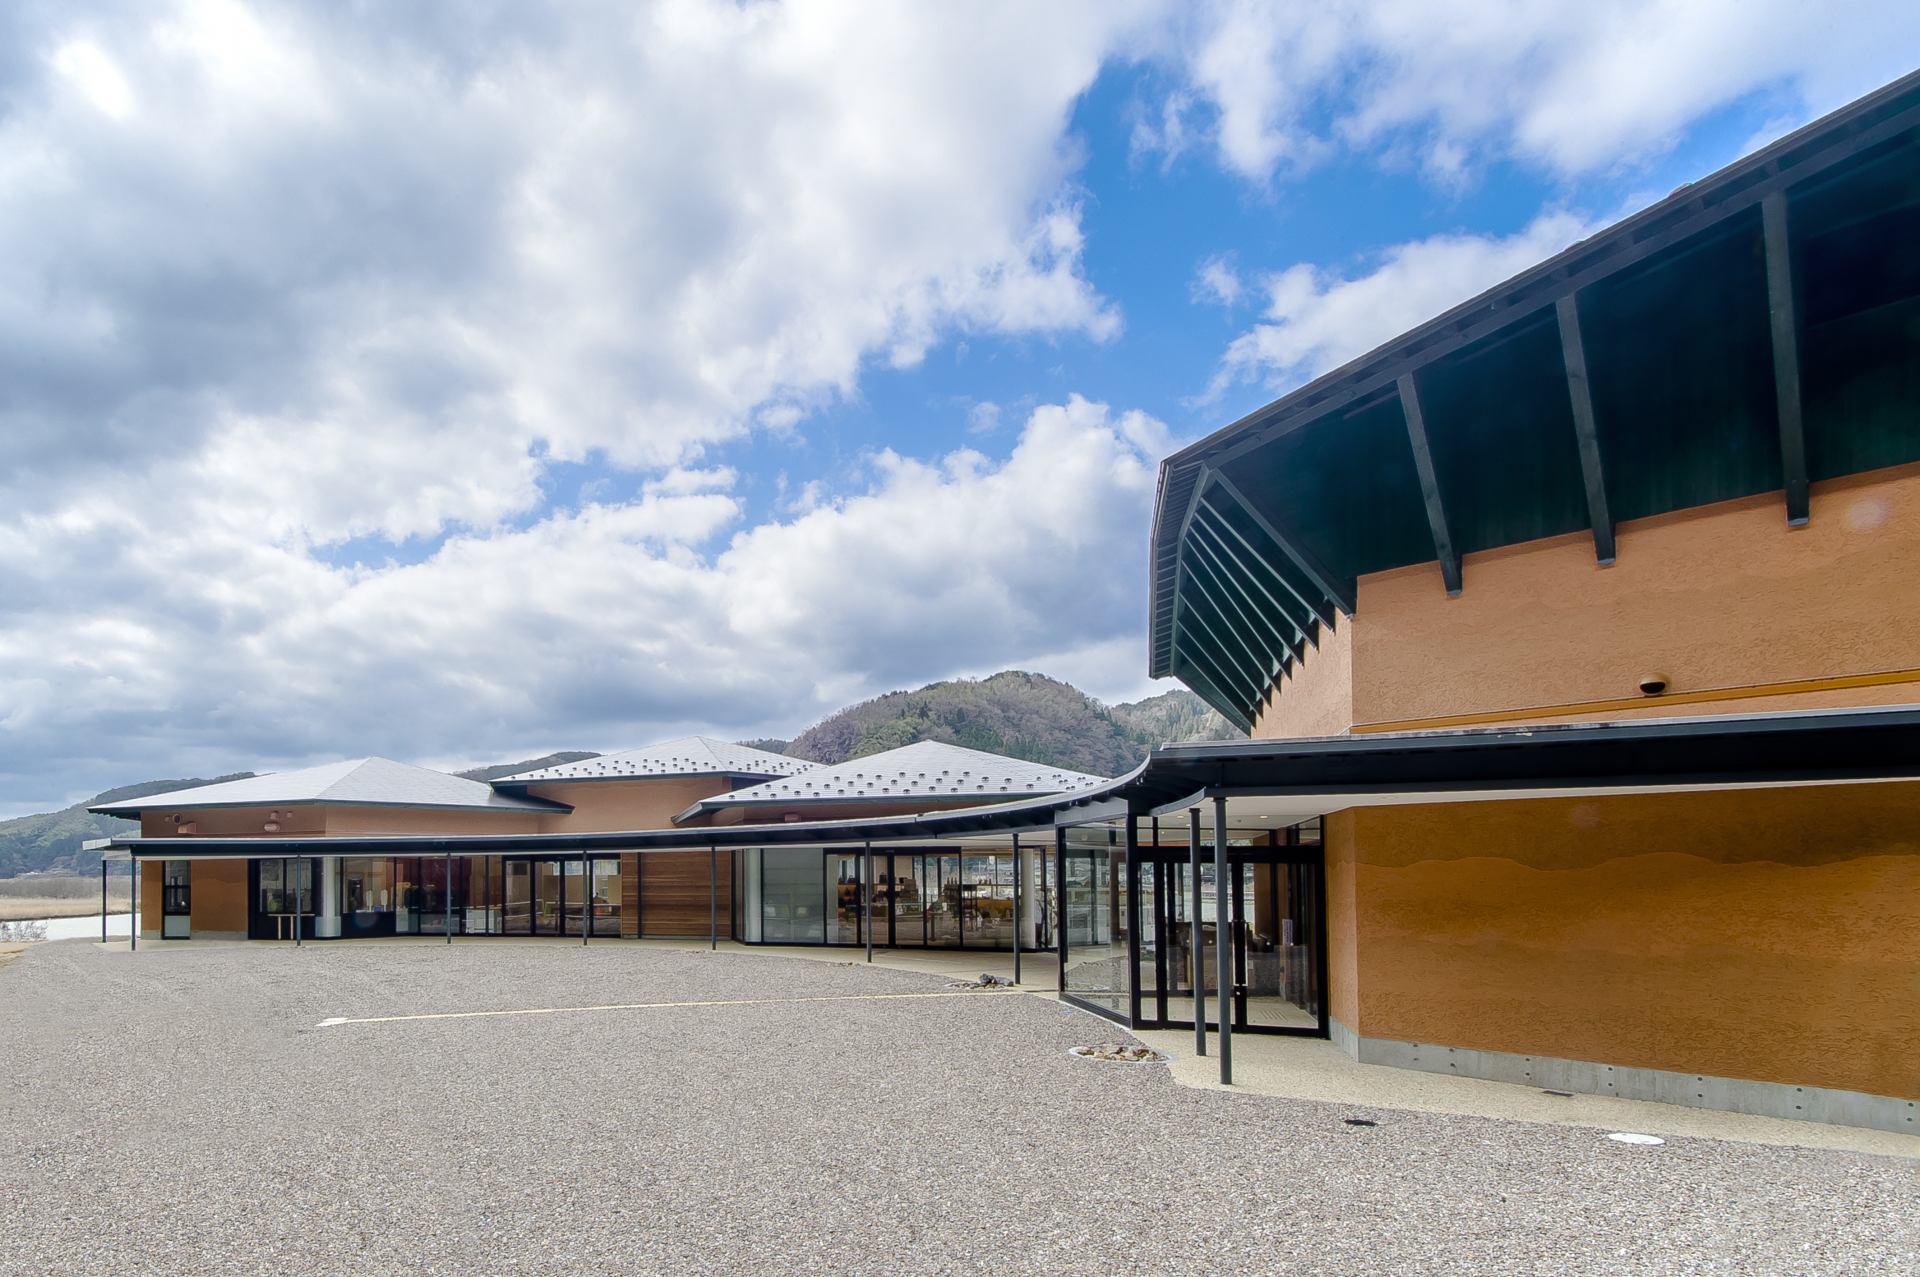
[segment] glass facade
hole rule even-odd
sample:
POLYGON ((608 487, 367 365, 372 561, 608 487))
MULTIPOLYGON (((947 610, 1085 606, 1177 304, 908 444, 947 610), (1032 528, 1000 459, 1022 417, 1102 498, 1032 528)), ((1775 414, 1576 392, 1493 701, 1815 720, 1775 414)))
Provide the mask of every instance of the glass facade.
MULTIPOLYGON (((870 909, 875 946, 894 948, 979 948, 1010 952, 1014 941, 1015 861, 1011 850, 876 849, 872 854, 871 887, 866 853, 858 848, 808 849, 769 848, 745 850, 738 859, 740 937, 752 943, 864 945, 870 909)), ((1042 848, 1022 848, 1021 947, 1030 951, 1052 943, 1048 913, 1053 869, 1042 848)))
POLYGON ((1192 1027, 1196 983, 1206 998, 1206 1019, 1218 1017, 1220 944, 1228 945, 1228 990, 1234 1027, 1257 1032, 1325 1033, 1322 869, 1318 821, 1288 830, 1229 830, 1229 870, 1223 890, 1217 882, 1212 842, 1203 845, 1197 893, 1184 823, 1164 829, 1144 819, 1135 825, 1136 845, 1129 855, 1124 825, 1070 829, 1066 854, 1067 943, 1064 976, 1068 999, 1139 1027, 1192 1027))

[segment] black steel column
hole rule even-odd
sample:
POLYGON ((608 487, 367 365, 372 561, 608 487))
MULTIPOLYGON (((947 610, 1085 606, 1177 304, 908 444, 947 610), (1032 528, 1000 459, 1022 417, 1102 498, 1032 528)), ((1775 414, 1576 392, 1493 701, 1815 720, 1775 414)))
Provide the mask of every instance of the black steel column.
POLYGON ((447 851, 445 862, 444 903, 444 925, 445 943, 450 945, 452 936, 452 909, 451 896, 453 860, 451 851, 447 851))
POLYGON ((1126 925, 1127 987, 1129 1027, 1141 1027, 1141 994, 1139 984, 1141 950, 1139 892, 1140 864, 1136 818, 1129 812, 1126 819, 1122 881, 1127 891, 1126 907, 1123 916, 1126 925))
MULTIPOLYGON (((583 946, 587 945, 591 924, 592 895, 591 886, 591 869, 589 860, 583 851, 581 858, 582 876, 581 901, 583 946)), ((562 910, 564 919, 564 895, 562 910)))
POLYGON ((141 902, 139 888, 139 862, 137 854, 130 853, 129 863, 130 869, 130 889, 132 893, 132 912, 130 926, 130 952, 137 950, 138 933, 141 920, 141 902))
POLYGON ((1207 1054, 1204 987, 1204 952, 1201 910, 1202 871, 1200 853, 1201 815, 1197 806, 1189 810, 1189 854, 1191 874, 1189 910, 1190 918, 1190 969, 1193 1000, 1193 1014, 1196 1056, 1207 1054))
POLYGON ((108 866, 103 854, 101 865, 101 940, 102 944, 106 943, 108 935, 108 923, 107 919, 108 901, 108 866))
POLYGON ((1063 826, 1055 829, 1055 901, 1056 933, 1055 937, 1058 968, 1058 990, 1063 993, 1067 990, 1067 920, 1066 861, 1067 831, 1063 826))
POLYGON ((873 893, 874 893, 872 848, 870 842, 863 845, 862 867, 864 907, 860 916, 863 926, 867 963, 873 962, 873 893))
MULTIPOLYGON (((1019 833, 1012 834, 1013 887, 1012 896, 1012 935, 1013 981, 1017 986, 1021 981, 1021 849, 1019 833)), ((105 898, 103 876, 103 903, 105 898)))
POLYGON ((717 896, 717 844, 710 843, 709 849, 710 857, 710 951, 717 951, 718 929, 717 896))
POLYGON ((1216 922, 1217 992, 1220 1080, 1223 1085, 1231 1085, 1232 999, 1230 995, 1232 972, 1230 893, 1227 888, 1228 865, 1227 802, 1225 797, 1216 795, 1213 800, 1215 877, 1216 885, 1216 922))
POLYGON ((302 943, 302 922, 304 911, 304 890, 303 873, 306 863, 306 858, 300 857, 293 862, 295 873, 295 908, 293 925, 296 947, 300 947, 302 943))
POLYGON ((1151 818, 1151 837, 1155 855, 1153 865, 1154 895, 1154 924, 1156 943, 1155 971, 1156 987, 1156 1020, 1161 1027, 1165 1027, 1168 1015, 1168 944, 1171 930, 1168 924, 1170 913, 1167 886, 1166 866, 1160 852, 1160 839, 1158 818, 1151 818))

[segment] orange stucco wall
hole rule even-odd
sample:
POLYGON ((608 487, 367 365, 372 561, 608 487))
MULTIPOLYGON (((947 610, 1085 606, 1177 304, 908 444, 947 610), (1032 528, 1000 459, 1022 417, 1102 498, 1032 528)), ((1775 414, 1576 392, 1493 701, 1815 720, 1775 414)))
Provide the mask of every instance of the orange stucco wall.
POLYGON ((324 809, 319 807, 262 806, 239 808, 157 810, 142 812, 140 833, 145 837, 172 837, 185 826, 192 826, 196 836, 218 837, 241 836, 267 836, 264 826, 273 812, 280 813, 278 836, 318 835, 325 831, 324 809))
POLYGON ((730 787, 729 779, 720 775, 545 784, 529 787, 530 796, 572 805, 573 812, 542 817, 541 832, 584 832, 663 828, 671 826, 673 817, 703 798, 726 792, 730 787))
POLYGON ((1310 645, 1290 673, 1271 690, 1255 718, 1251 737, 1262 739, 1341 734, 1349 730, 1353 721, 1353 622, 1341 616, 1333 627, 1321 627, 1317 646, 1310 645))
POLYGON ((1920 701, 1920 589, 1914 589, 1914 564, 1920 561, 1920 467, 1905 466, 1815 486, 1808 526, 1789 530, 1778 493, 1621 524, 1615 565, 1599 567, 1585 532, 1467 557, 1462 595, 1447 599, 1432 564, 1362 578, 1353 630, 1353 714, 1358 729, 1420 725, 1431 718, 1492 713, 1511 718, 1621 717, 1625 714, 1747 712, 1790 707, 1771 692, 1793 697, 1793 708, 1920 701), (1864 674, 1897 675, 1905 670, 1914 678, 1869 689, 1804 686, 1864 674), (1641 701, 1637 684, 1649 672, 1670 677, 1668 696, 1641 701), (1746 689, 1741 700, 1693 699, 1746 689))
POLYGON ((1356 809, 1327 824, 1330 945, 1335 1016, 1359 1035, 1920 1098, 1920 837, 1920 786, 1911 783, 1356 809))
POLYGON ((1357 583, 1356 612, 1272 690, 1255 718, 1255 738, 1507 723, 1614 720, 1633 717, 1769 712, 1920 702, 1920 591, 1912 587, 1912 564, 1920 561, 1920 467, 1911 464, 1815 485, 1809 525, 1789 530, 1779 493, 1767 494, 1619 525, 1617 563, 1601 568, 1585 531, 1466 556, 1463 594, 1448 599, 1433 562, 1366 576, 1357 583), (1645 698, 1637 685, 1648 673, 1668 676, 1670 691, 1645 698))
POLYGON ((327 836, 489 833, 502 834, 539 832, 543 815, 529 811, 466 811, 455 809, 356 807, 332 807, 325 810, 327 836))

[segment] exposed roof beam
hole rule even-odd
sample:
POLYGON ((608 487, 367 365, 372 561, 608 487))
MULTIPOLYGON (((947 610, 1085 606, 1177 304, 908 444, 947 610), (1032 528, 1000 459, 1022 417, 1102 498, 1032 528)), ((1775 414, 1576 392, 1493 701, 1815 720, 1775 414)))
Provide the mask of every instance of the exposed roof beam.
POLYGON ((1578 294, 1569 294, 1557 299, 1556 310, 1566 378, 1597 562, 1610 566, 1616 558, 1615 534, 1608 503, 1587 361, 1578 310, 1578 294))
POLYGON ((1299 620, 1278 603, 1249 569, 1218 536, 1207 521, 1197 520, 1193 526, 1190 541, 1202 554, 1206 561, 1227 579, 1249 611, 1260 619, 1269 634, 1287 651, 1297 654, 1305 648, 1307 636, 1299 620), (1249 585, 1265 599, 1267 606, 1263 608, 1248 590, 1249 585))
POLYGON ((1252 720, 1248 710, 1222 689, 1217 680, 1217 671, 1209 673, 1212 667, 1183 643, 1186 635, 1177 633, 1174 641, 1172 665, 1178 677, 1187 682, 1211 705, 1243 730, 1251 731, 1252 720), (1185 666, 1185 672, 1179 672, 1181 666, 1185 666))
MULTIPOLYGON (((1242 508, 1260 529, 1329 600, 1350 616, 1354 613, 1354 582, 1337 580, 1297 539, 1281 533, 1271 515, 1256 504, 1223 473, 1210 467, 1214 482, 1242 508)), ((1331 615, 1323 617, 1330 624, 1331 615)))
POLYGON ((1798 346, 1798 320, 1789 236, 1787 197, 1783 189, 1767 194, 1761 204, 1775 386, 1787 512, 1789 526, 1804 526, 1810 519, 1810 502, 1798 346))
POLYGON ((1190 553, 1195 553, 1194 566, 1202 572, 1210 585, 1209 602, 1215 603, 1216 611, 1246 649, 1249 637, 1259 650, 1255 655, 1266 663, 1269 681, 1289 671, 1293 658, 1292 650, 1273 629, 1270 622, 1263 621, 1256 610, 1251 614, 1233 593, 1229 581, 1205 553, 1205 547, 1196 539, 1190 538, 1186 544, 1190 553), (1233 616, 1228 617, 1220 606, 1220 599, 1232 610, 1233 616), (1231 625, 1236 617, 1240 623, 1239 628, 1231 625))
POLYGON ((1460 559, 1448 522, 1433 463, 1424 414, 1414 377, 1410 372, 1397 377, 1397 387, 1422 497, 1446 591, 1449 596, 1458 596, 1462 590, 1460 559))
MULTIPOLYGON (((1268 573, 1279 588, 1296 602, 1301 614, 1296 616, 1293 608, 1283 606, 1282 611, 1291 618, 1304 633, 1307 640, 1317 646, 1316 624, 1330 624, 1334 611, 1332 603, 1324 594, 1310 586, 1311 597, 1292 581, 1244 536, 1218 508, 1207 502, 1205 506, 1209 519, 1197 523, 1225 547, 1223 533, 1244 552, 1245 560, 1268 573)), ((1240 552, 1235 552, 1236 561, 1241 558, 1240 552)))
POLYGON ((1211 641, 1221 658, 1220 671, 1238 676, 1227 680, 1229 684, 1241 684, 1253 689, 1250 696, 1262 691, 1272 675, 1244 643, 1237 639, 1230 645, 1221 631, 1232 632, 1208 597, 1198 591, 1189 591, 1183 600, 1187 616, 1197 623, 1211 641), (1209 605, 1205 611, 1199 605, 1203 600, 1209 605), (1239 648, 1240 655, 1235 655, 1234 646, 1239 648))

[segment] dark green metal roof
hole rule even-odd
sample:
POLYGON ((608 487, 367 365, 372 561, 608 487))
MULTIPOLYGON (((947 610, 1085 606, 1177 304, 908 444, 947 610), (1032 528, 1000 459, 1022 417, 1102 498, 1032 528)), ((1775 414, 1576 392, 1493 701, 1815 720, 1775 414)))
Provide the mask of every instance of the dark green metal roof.
POLYGON ((1249 727, 1267 690, 1341 612, 1352 615, 1359 576, 1436 560, 1447 591, 1463 590, 1463 554, 1590 529, 1599 560, 1612 562, 1617 522, 1780 490, 1787 523, 1807 521, 1808 483, 1920 459, 1920 73, 1913 74, 1704 179, 1171 456, 1161 466, 1152 548, 1150 674, 1179 677, 1235 723, 1249 727))

